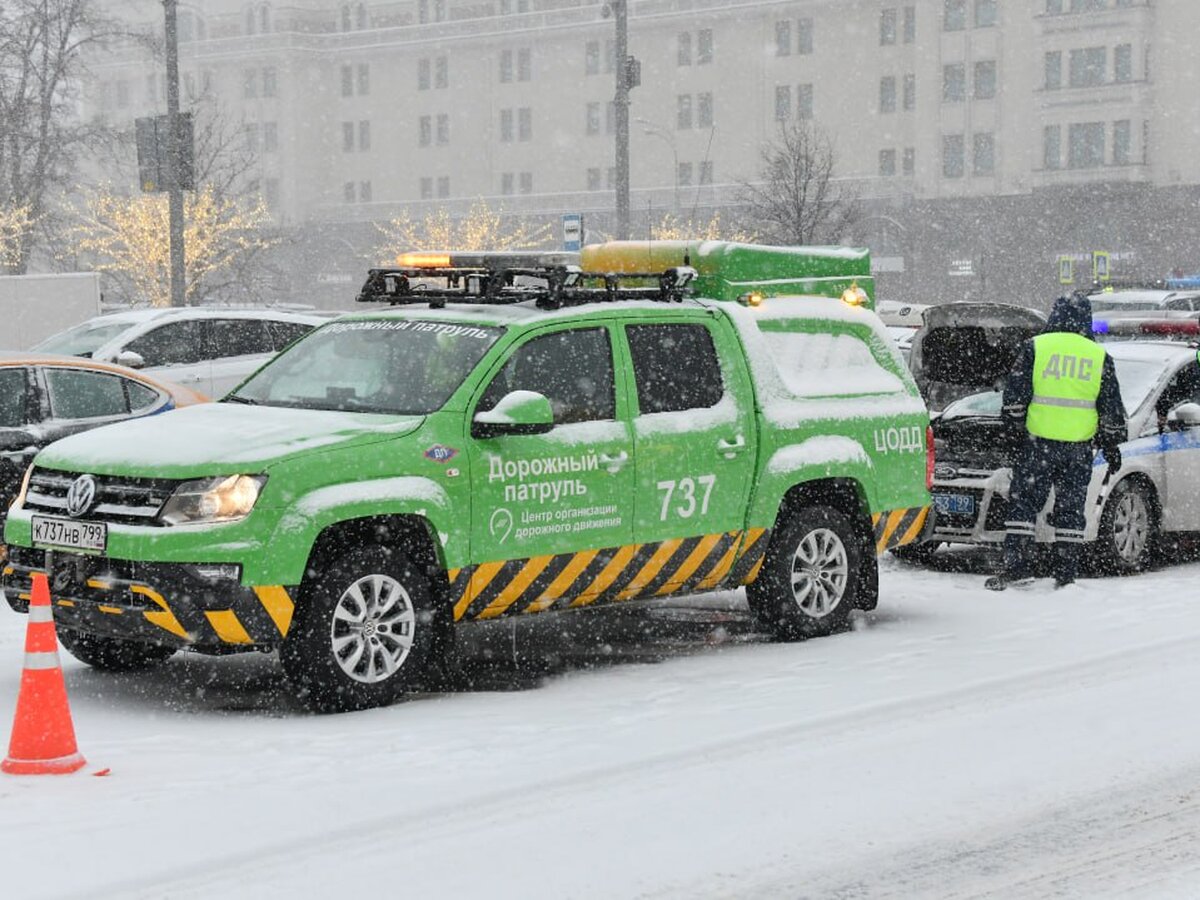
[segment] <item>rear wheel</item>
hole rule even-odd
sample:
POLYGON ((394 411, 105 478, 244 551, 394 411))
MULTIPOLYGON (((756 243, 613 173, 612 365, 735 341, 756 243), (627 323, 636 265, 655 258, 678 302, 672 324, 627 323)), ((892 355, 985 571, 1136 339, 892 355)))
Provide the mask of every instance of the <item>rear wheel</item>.
POLYGON ((413 686, 432 662, 438 645, 430 581, 408 555, 392 548, 372 546, 350 552, 336 559, 326 570, 304 585, 296 619, 281 649, 281 660, 286 674, 301 692, 301 699, 316 711, 333 712, 368 708, 392 703, 413 686))
POLYGON ((1118 483, 1112 490, 1104 506, 1093 551, 1094 562, 1101 571, 1114 574, 1127 574, 1141 571, 1149 565, 1152 559, 1157 535, 1157 511, 1151 490, 1138 481, 1127 479, 1118 483))
POLYGON ((98 670, 117 672, 136 671, 159 665, 175 653, 175 647, 125 640, 79 632, 59 626, 57 632, 60 642, 69 653, 78 660, 98 670))
POLYGON ((761 625, 781 640, 793 640, 832 633, 844 628, 858 591, 862 568, 862 542, 849 518, 838 510, 825 507, 805 507, 790 515, 774 534, 759 576, 747 589, 748 600, 761 625))

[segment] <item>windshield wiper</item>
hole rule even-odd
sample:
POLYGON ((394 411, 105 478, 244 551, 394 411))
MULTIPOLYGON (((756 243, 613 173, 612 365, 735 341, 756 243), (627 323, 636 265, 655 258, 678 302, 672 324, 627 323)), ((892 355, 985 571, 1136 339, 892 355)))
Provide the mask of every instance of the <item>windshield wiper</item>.
POLYGON ((254 399, 238 395, 232 395, 225 398, 222 402, 235 403, 247 405, 259 405, 259 401, 254 399))

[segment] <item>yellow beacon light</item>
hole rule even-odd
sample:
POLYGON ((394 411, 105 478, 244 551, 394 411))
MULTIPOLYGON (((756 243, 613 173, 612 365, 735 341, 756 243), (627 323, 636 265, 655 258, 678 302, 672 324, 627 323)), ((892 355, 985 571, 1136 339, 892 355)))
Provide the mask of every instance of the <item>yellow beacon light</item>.
POLYGON ((754 308, 761 306, 765 298, 761 292, 753 291, 741 295, 737 298, 742 305, 754 308))
POLYGON ((850 306, 859 307, 867 305, 868 298, 864 290, 858 287, 857 284, 852 284, 847 290, 842 293, 841 298, 842 302, 850 306))
POLYGON ((449 254, 437 253, 410 252, 401 254, 397 257, 397 264, 402 267, 419 268, 447 268, 451 266, 451 258, 449 254))

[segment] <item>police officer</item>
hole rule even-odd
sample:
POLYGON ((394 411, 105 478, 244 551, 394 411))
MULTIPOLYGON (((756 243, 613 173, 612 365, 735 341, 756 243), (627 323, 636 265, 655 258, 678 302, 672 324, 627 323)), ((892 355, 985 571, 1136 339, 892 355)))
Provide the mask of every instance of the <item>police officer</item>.
POLYGON ((1036 519, 1053 488, 1055 496, 1053 512, 1056 548, 1054 571, 1056 588, 1074 583, 1086 524, 1086 497, 1093 467, 1093 446, 1102 447, 1110 476, 1121 468, 1119 444, 1128 438, 1126 416, 1112 359, 1092 338, 1092 315, 1089 297, 1079 292, 1056 299, 1044 332, 1023 344, 1004 387, 1002 416, 1020 446, 1011 482, 1005 544, 1005 571, 986 580, 985 587, 999 591, 1014 583, 1028 583, 1032 578, 1032 554, 1036 519))

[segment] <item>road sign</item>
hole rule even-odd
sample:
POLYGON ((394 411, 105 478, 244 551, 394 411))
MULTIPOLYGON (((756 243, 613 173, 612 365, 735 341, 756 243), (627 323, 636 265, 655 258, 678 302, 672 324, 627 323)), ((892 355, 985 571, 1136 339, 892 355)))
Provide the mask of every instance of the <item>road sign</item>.
POLYGON ((1106 282, 1110 281, 1110 253, 1102 251, 1093 251, 1092 255, 1093 267, 1093 277, 1095 282, 1106 282))
POLYGON ((583 240, 583 215, 576 213, 562 215, 563 243, 563 251, 581 251, 583 240))
POLYGON ((1060 256, 1058 260, 1059 284, 1069 285, 1074 283, 1073 268, 1073 259, 1068 256, 1060 256))

